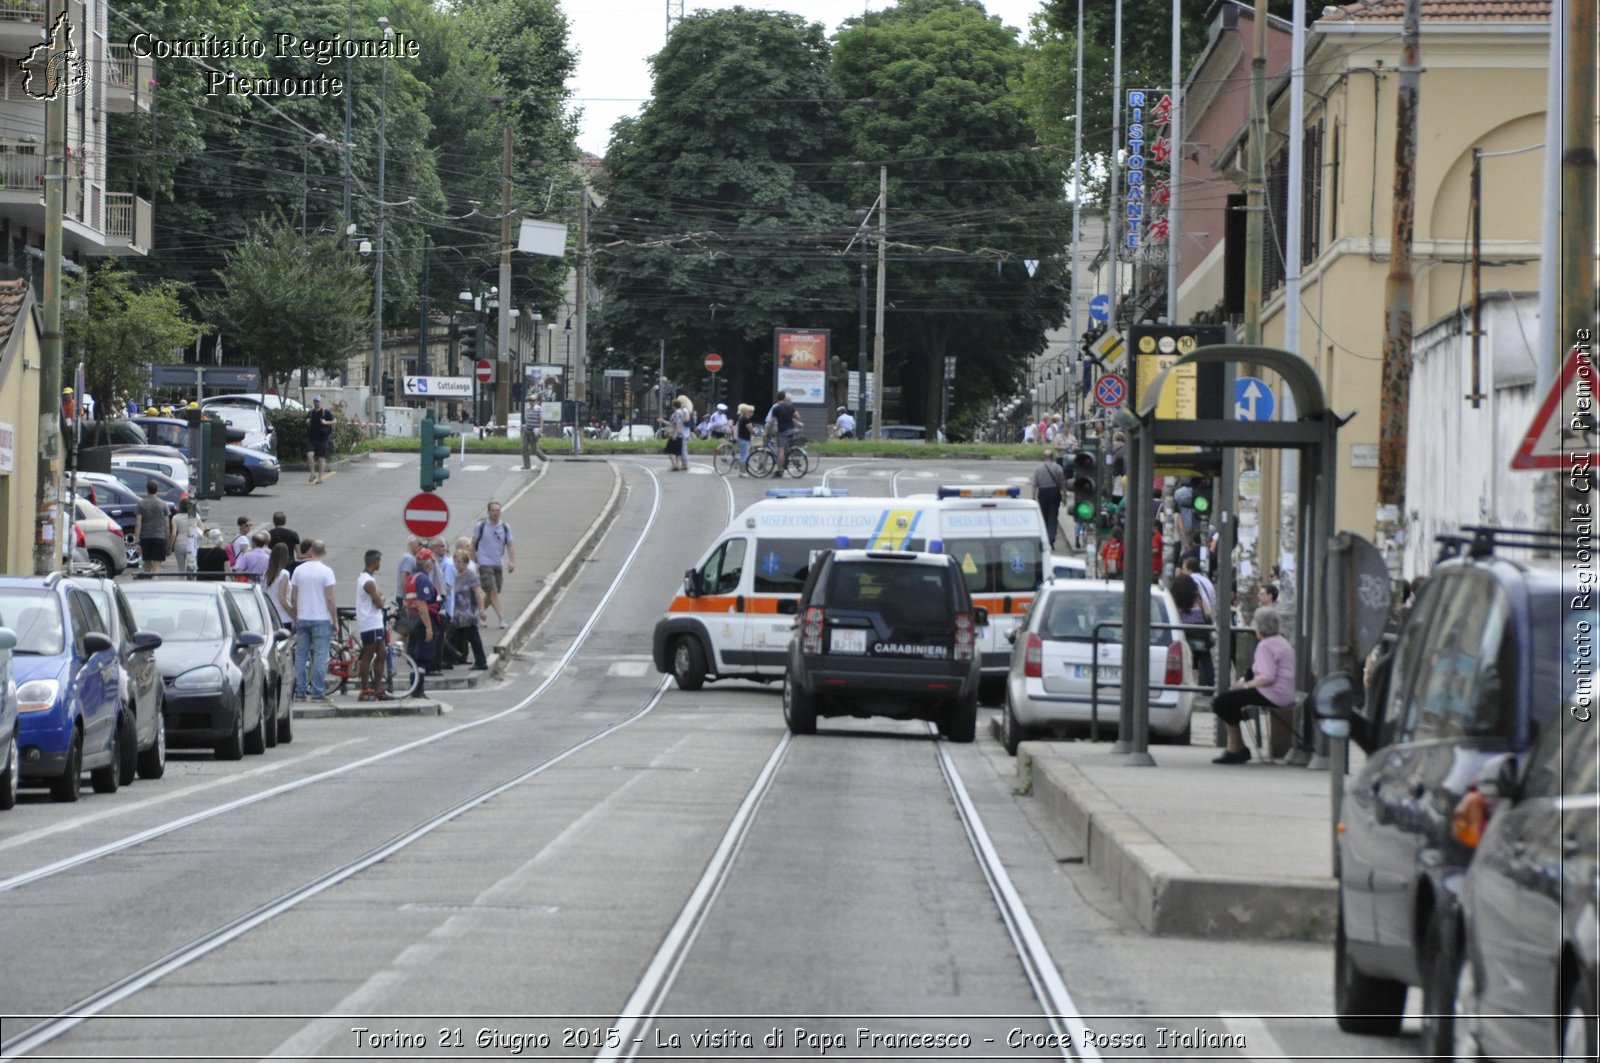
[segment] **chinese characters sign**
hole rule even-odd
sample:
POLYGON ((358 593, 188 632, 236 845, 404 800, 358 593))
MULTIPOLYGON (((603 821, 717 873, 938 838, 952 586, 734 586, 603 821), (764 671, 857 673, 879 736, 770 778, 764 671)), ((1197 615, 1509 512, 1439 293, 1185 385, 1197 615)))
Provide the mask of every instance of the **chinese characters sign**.
POLYGON ((1128 139, 1124 163, 1127 173, 1123 223, 1125 232, 1124 248, 1136 254, 1144 247, 1147 257, 1163 257, 1170 233, 1171 163, 1173 140, 1171 124, 1173 103, 1169 95, 1156 96, 1153 91, 1134 89, 1127 92, 1128 139), (1157 247, 1163 250, 1151 255, 1157 247))

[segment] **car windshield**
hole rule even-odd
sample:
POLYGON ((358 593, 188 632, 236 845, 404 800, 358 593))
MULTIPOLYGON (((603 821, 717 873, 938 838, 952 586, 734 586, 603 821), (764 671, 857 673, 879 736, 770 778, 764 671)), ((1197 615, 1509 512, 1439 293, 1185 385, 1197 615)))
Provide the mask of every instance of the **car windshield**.
POLYGON ((218 413, 229 427, 235 428, 254 433, 265 432, 265 424, 261 411, 253 407, 219 405, 211 407, 212 411, 218 413))
POLYGON ((59 598, 48 590, 17 590, 0 591, 0 598, 6 623, 17 635, 16 654, 60 655, 64 647, 64 630, 59 598))
MULTIPOLYGON (((1122 590, 1059 589, 1058 590, 1047 594, 1039 605, 1042 612, 1037 631, 1041 638, 1053 641, 1091 641, 1100 623, 1122 623, 1124 615, 1124 596, 1122 590)), ((1119 645, 1122 640, 1121 626, 1099 628, 1100 642, 1119 645)), ((1168 623, 1162 596, 1152 593, 1152 622, 1168 623)), ((1151 646, 1161 646, 1173 641, 1173 632, 1153 627, 1148 638, 1151 646)))
POLYGON ((139 630, 157 633, 167 642, 209 641, 223 638, 223 628, 218 602, 209 595, 185 593, 143 593, 135 591, 127 595, 139 630))

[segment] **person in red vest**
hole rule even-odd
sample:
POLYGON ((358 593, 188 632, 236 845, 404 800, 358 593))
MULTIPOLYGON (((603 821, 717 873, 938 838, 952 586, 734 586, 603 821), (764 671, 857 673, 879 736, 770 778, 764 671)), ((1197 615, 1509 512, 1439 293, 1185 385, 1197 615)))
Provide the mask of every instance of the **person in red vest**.
POLYGON ((1120 524, 1112 529, 1110 536, 1102 546, 1100 552, 1101 569, 1103 578, 1112 579, 1121 579, 1123 572, 1123 529, 1120 524))
POLYGON ((1163 536, 1158 527, 1153 533, 1152 540, 1152 563, 1153 579, 1159 581, 1163 572, 1163 536))

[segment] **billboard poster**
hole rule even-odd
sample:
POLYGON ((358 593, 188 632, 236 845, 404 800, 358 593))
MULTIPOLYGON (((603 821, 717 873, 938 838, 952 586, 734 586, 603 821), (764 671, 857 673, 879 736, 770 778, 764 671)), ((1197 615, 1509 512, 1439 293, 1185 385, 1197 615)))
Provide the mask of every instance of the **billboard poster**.
POLYGON ((1127 260, 1138 258, 1151 263, 1165 261, 1170 229, 1168 210, 1171 196, 1170 181, 1173 134, 1171 127, 1173 100, 1152 90, 1133 89, 1126 92, 1127 142, 1123 230, 1127 260))
POLYGON ((792 403, 798 406, 823 406, 826 401, 826 384, 830 334, 827 330, 775 329, 775 387, 787 393, 792 403))

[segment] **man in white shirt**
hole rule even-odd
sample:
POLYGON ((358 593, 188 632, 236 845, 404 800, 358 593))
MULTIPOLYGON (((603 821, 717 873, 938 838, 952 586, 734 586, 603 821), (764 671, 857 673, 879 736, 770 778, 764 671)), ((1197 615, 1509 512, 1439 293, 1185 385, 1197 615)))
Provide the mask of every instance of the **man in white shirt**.
POLYGON ((384 689, 383 647, 385 626, 383 616, 385 600, 378 588, 375 576, 381 565, 381 551, 370 549, 365 552, 363 572, 358 576, 356 587, 356 625, 361 641, 361 655, 359 669, 362 688, 359 701, 390 700, 390 696, 384 689))
POLYGON ((847 407, 840 406, 837 410, 835 426, 838 439, 855 439, 856 423, 855 418, 850 414, 847 407))
POLYGON ((335 575, 325 562, 326 545, 321 539, 310 542, 309 560, 297 566, 290 579, 289 606, 295 621, 296 643, 295 663, 296 671, 294 697, 304 700, 308 691, 312 700, 326 700, 326 680, 333 621, 337 608, 334 595, 335 575))
POLYGON ((726 404, 719 403, 709 417, 707 421, 707 436, 715 438, 720 438, 729 435, 730 422, 728 417, 726 404))

